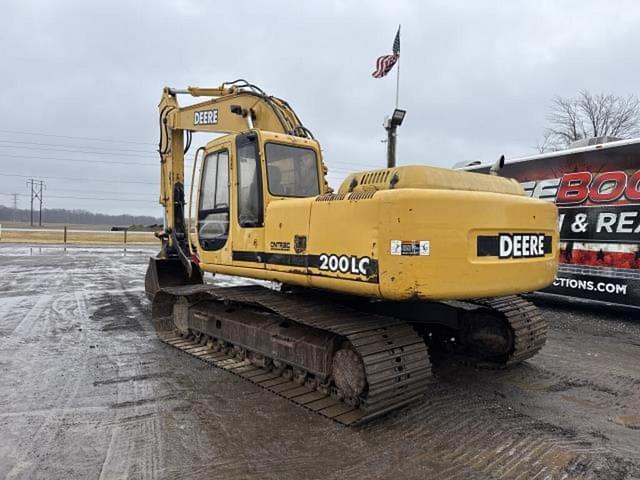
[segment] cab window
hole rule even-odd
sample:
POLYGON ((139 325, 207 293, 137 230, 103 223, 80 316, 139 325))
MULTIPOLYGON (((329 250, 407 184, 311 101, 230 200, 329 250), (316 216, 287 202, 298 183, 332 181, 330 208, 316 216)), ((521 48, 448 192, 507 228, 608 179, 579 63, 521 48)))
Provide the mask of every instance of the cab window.
POLYGON ((257 136, 254 134, 248 134, 243 136, 239 136, 237 142, 237 153, 238 199, 238 222, 240 226, 246 228, 263 226, 263 215, 262 184, 260 163, 257 146, 257 136))
POLYGON ((267 143, 265 147, 269 193, 274 196, 297 197, 310 197, 319 195, 319 184, 317 158, 313 149, 275 143, 267 143))
POLYGON ((201 179, 198 214, 198 233, 200 244, 204 250, 218 250, 224 247, 228 238, 229 224, 229 157, 227 149, 207 155, 205 159, 201 179))

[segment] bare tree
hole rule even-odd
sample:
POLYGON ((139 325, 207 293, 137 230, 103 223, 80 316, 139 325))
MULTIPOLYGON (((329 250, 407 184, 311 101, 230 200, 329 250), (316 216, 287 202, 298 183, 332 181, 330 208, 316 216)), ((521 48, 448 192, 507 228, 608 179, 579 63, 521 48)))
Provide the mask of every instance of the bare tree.
POLYGON ((567 146, 574 141, 586 138, 605 136, 612 136, 622 138, 629 138, 640 134, 640 100, 634 95, 623 97, 603 93, 594 95, 584 89, 575 98, 565 98, 558 96, 554 98, 548 118, 551 126, 547 129, 542 142, 538 143, 537 148, 541 152, 558 150, 567 146))
POLYGON ((538 141, 535 148, 540 153, 545 153, 545 152, 557 150, 552 144, 552 135, 550 131, 545 132, 541 141, 538 141))

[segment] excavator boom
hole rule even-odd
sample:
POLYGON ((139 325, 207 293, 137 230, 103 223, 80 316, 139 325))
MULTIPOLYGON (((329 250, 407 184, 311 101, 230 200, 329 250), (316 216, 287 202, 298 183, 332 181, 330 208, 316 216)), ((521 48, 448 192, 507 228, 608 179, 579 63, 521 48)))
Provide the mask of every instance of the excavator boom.
POLYGON ((165 87, 159 106, 160 137, 159 150, 161 161, 161 194, 160 203, 164 206, 166 215, 165 232, 174 231, 179 234, 184 234, 184 155, 190 149, 192 132, 205 132, 219 134, 232 134, 254 129, 280 133, 307 138, 313 138, 311 132, 304 127, 296 114, 285 101, 265 94, 261 89, 242 80, 224 83, 220 87, 214 88, 189 87, 183 90, 165 87), (178 95, 188 95, 192 97, 212 97, 209 100, 182 107, 178 104, 178 95))
MULTIPOLYGON (((313 140, 311 132, 305 127, 286 101, 266 94, 262 89, 243 80, 237 80, 212 88, 190 87, 183 89, 165 87, 159 105, 159 120, 160 130, 159 151, 161 163, 160 190, 160 202, 164 208, 164 230, 158 234, 162 241, 161 251, 157 258, 151 262, 146 281, 147 292, 150 297, 162 286, 196 283, 202 283, 201 272, 192 264, 188 254, 189 249, 185 221, 185 155, 190 148, 193 132, 206 132, 214 134, 235 134, 253 129, 274 132, 313 140), (178 102, 178 95, 194 97, 211 97, 208 100, 181 107, 178 102)), ((325 192, 329 188, 325 179, 325 192)))

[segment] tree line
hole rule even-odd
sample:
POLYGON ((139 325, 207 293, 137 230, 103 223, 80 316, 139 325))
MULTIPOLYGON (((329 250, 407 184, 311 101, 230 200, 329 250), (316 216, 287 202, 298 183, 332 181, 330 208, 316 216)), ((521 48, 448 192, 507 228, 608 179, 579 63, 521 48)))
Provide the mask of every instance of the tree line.
MULTIPOLYGON (((84 210, 52 209, 44 209, 42 213, 43 223, 101 225, 122 226, 163 224, 162 219, 150 216, 140 216, 124 214, 118 215, 112 215, 99 213, 95 213, 84 210)), ((30 211, 27 209, 16 209, 0 205, 0 222, 30 222, 30 211)), ((38 213, 34 212, 34 222, 38 222, 38 213)))

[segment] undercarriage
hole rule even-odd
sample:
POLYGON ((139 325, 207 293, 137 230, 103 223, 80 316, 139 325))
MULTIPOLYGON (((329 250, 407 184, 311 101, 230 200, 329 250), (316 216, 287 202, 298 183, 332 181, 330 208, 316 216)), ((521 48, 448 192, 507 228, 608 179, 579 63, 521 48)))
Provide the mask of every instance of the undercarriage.
POLYGON ((310 291, 282 292, 258 286, 224 288, 201 284, 165 288, 157 292, 153 300, 153 322, 160 339, 172 346, 246 379, 299 405, 345 425, 363 423, 421 398, 432 381, 432 363, 449 359, 481 368, 505 368, 532 357, 545 344, 547 324, 533 304, 517 296, 476 300, 471 302, 407 303, 365 301, 310 291))

